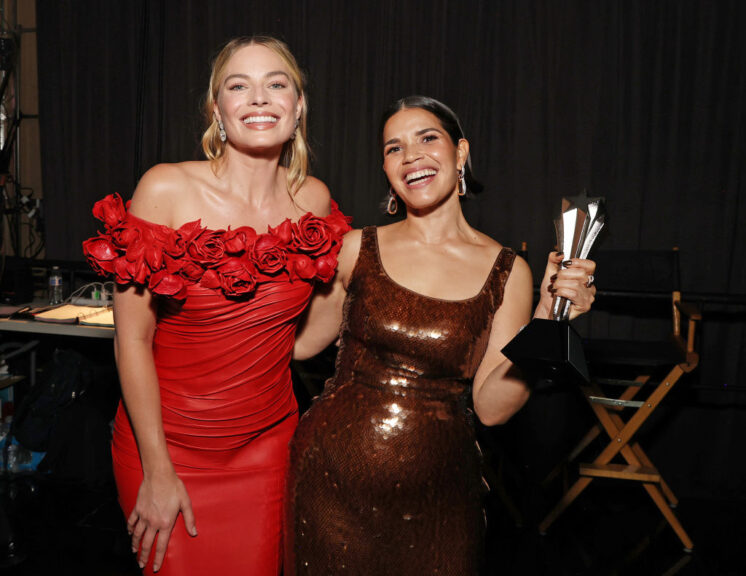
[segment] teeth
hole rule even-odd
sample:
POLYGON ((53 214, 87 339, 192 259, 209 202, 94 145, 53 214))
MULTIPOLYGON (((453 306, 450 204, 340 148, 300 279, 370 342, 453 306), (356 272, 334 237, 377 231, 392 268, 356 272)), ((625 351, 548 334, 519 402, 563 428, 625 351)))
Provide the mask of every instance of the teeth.
POLYGON ((434 176, 437 172, 432 169, 424 169, 419 171, 411 173, 406 176, 406 182, 409 183, 415 180, 426 177, 430 176, 434 176))
POLYGON ((252 116, 245 118, 243 122, 246 124, 271 122, 273 123, 277 122, 277 118, 273 116, 252 116))

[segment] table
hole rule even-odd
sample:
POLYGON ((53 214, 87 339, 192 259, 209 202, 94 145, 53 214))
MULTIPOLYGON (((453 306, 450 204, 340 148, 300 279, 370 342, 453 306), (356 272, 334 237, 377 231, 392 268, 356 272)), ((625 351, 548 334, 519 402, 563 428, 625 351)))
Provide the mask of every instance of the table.
POLYGON ((44 322, 35 320, 29 320, 2 318, 0 321, 0 332, 15 332, 79 337, 113 339, 114 335, 114 327, 44 322))

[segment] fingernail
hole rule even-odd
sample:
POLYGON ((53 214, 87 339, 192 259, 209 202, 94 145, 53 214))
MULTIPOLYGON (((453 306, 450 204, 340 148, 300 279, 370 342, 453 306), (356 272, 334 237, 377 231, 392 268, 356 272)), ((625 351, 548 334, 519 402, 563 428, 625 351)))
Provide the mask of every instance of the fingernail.
POLYGON ((563 256, 564 254, 564 252, 560 251, 559 251, 555 254, 558 256, 563 256))
POLYGON ((552 282, 556 281, 557 277, 557 275, 555 274, 550 277, 550 282, 552 282))
POLYGON ((569 260, 566 260, 561 263, 563 267, 570 267, 572 264, 572 260, 568 259, 569 260))
POLYGON ((142 569, 143 569, 145 565, 143 561, 139 559, 138 564, 141 570, 142 569))
POLYGON ((153 572, 158 572, 160 567, 160 566, 154 564, 153 568, 153 572))

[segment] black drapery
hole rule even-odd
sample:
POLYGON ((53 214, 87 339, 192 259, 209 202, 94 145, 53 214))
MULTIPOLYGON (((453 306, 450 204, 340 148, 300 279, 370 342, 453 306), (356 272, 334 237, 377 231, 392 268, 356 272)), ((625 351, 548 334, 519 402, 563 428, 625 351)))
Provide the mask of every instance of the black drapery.
MULTIPOLYGON (((136 0, 105 2, 87 0, 37 0, 40 112, 48 258, 81 259, 80 242, 97 231, 89 210, 95 200, 115 190, 128 198, 139 176, 152 164, 197 158, 201 128, 200 103, 207 81, 210 57, 223 42, 236 35, 266 33, 286 39, 309 77, 310 133, 315 154, 314 173, 323 179, 357 226, 385 221, 378 206, 386 193, 376 135, 380 113, 391 100, 411 93, 429 94, 449 104, 461 117, 471 148, 475 174, 486 186, 483 195, 467 202, 466 213, 472 223, 508 246, 528 242, 531 263, 537 275, 553 242, 552 220, 562 198, 584 190, 606 197, 610 222, 603 246, 609 248, 681 249, 684 290, 693 293, 746 293, 746 226, 746 94, 746 9, 740 0, 653 2, 638 0, 553 2, 514 0, 455 0, 351 2, 347 0, 254 1, 136 0)), ((720 392, 707 400, 735 412, 719 446, 726 451, 733 437, 743 436, 743 359, 746 354, 745 326, 725 315, 713 315, 705 330, 703 360, 693 384, 720 392)), ((691 429, 691 422, 683 421, 675 433, 691 429)))

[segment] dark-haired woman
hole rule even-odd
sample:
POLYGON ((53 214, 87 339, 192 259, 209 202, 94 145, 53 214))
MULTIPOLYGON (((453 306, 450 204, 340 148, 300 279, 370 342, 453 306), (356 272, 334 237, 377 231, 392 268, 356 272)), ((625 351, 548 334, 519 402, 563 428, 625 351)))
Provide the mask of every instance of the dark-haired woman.
POLYGON ((132 548, 146 572, 174 575, 243 574, 277 576, 281 571, 283 502, 288 442, 297 424, 297 407, 292 390, 289 366, 298 319, 309 301, 315 280, 328 281, 333 277, 342 234, 349 228, 321 182, 307 175, 306 106, 302 75, 288 47, 274 38, 258 37, 231 40, 215 58, 205 105, 206 129, 202 142, 207 161, 157 165, 142 177, 127 212, 117 196, 98 203, 93 213, 105 223, 105 233, 84 243, 85 254, 99 271, 113 276, 120 286, 114 297, 115 347, 123 398, 115 420, 112 452, 119 497, 132 538, 132 548))
MULTIPOLYGON (((329 291, 313 300, 304 328, 296 342, 296 357, 310 356, 342 333, 335 375, 301 422, 291 445, 286 546, 286 574, 352 574, 379 575, 406 574, 477 575, 481 563, 484 525, 480 460, 474 437, 473 412, 487 426, 504 422, 524 404, 529 392, 519 373, 500 350, 531 318, 532 284, 529 267, 514 252, 469 226, 461 212, 460 199, 469 180, 469 147, 454 113, 438 101, 424 97, 409 97, 395 103, 384 115, 382 125, 383 166, 390 188, 389 211, 406 206, 406 219, 387 226, 350 232, 345 239, 336 279, 329 291)), ((534 317, 550 318, 553 295, 567 297, 572 303, 571 317, 589 309, 596 289, 588 285, 594 262, 574 259, 561 270, 562 255, 550 255, 534 317)))

